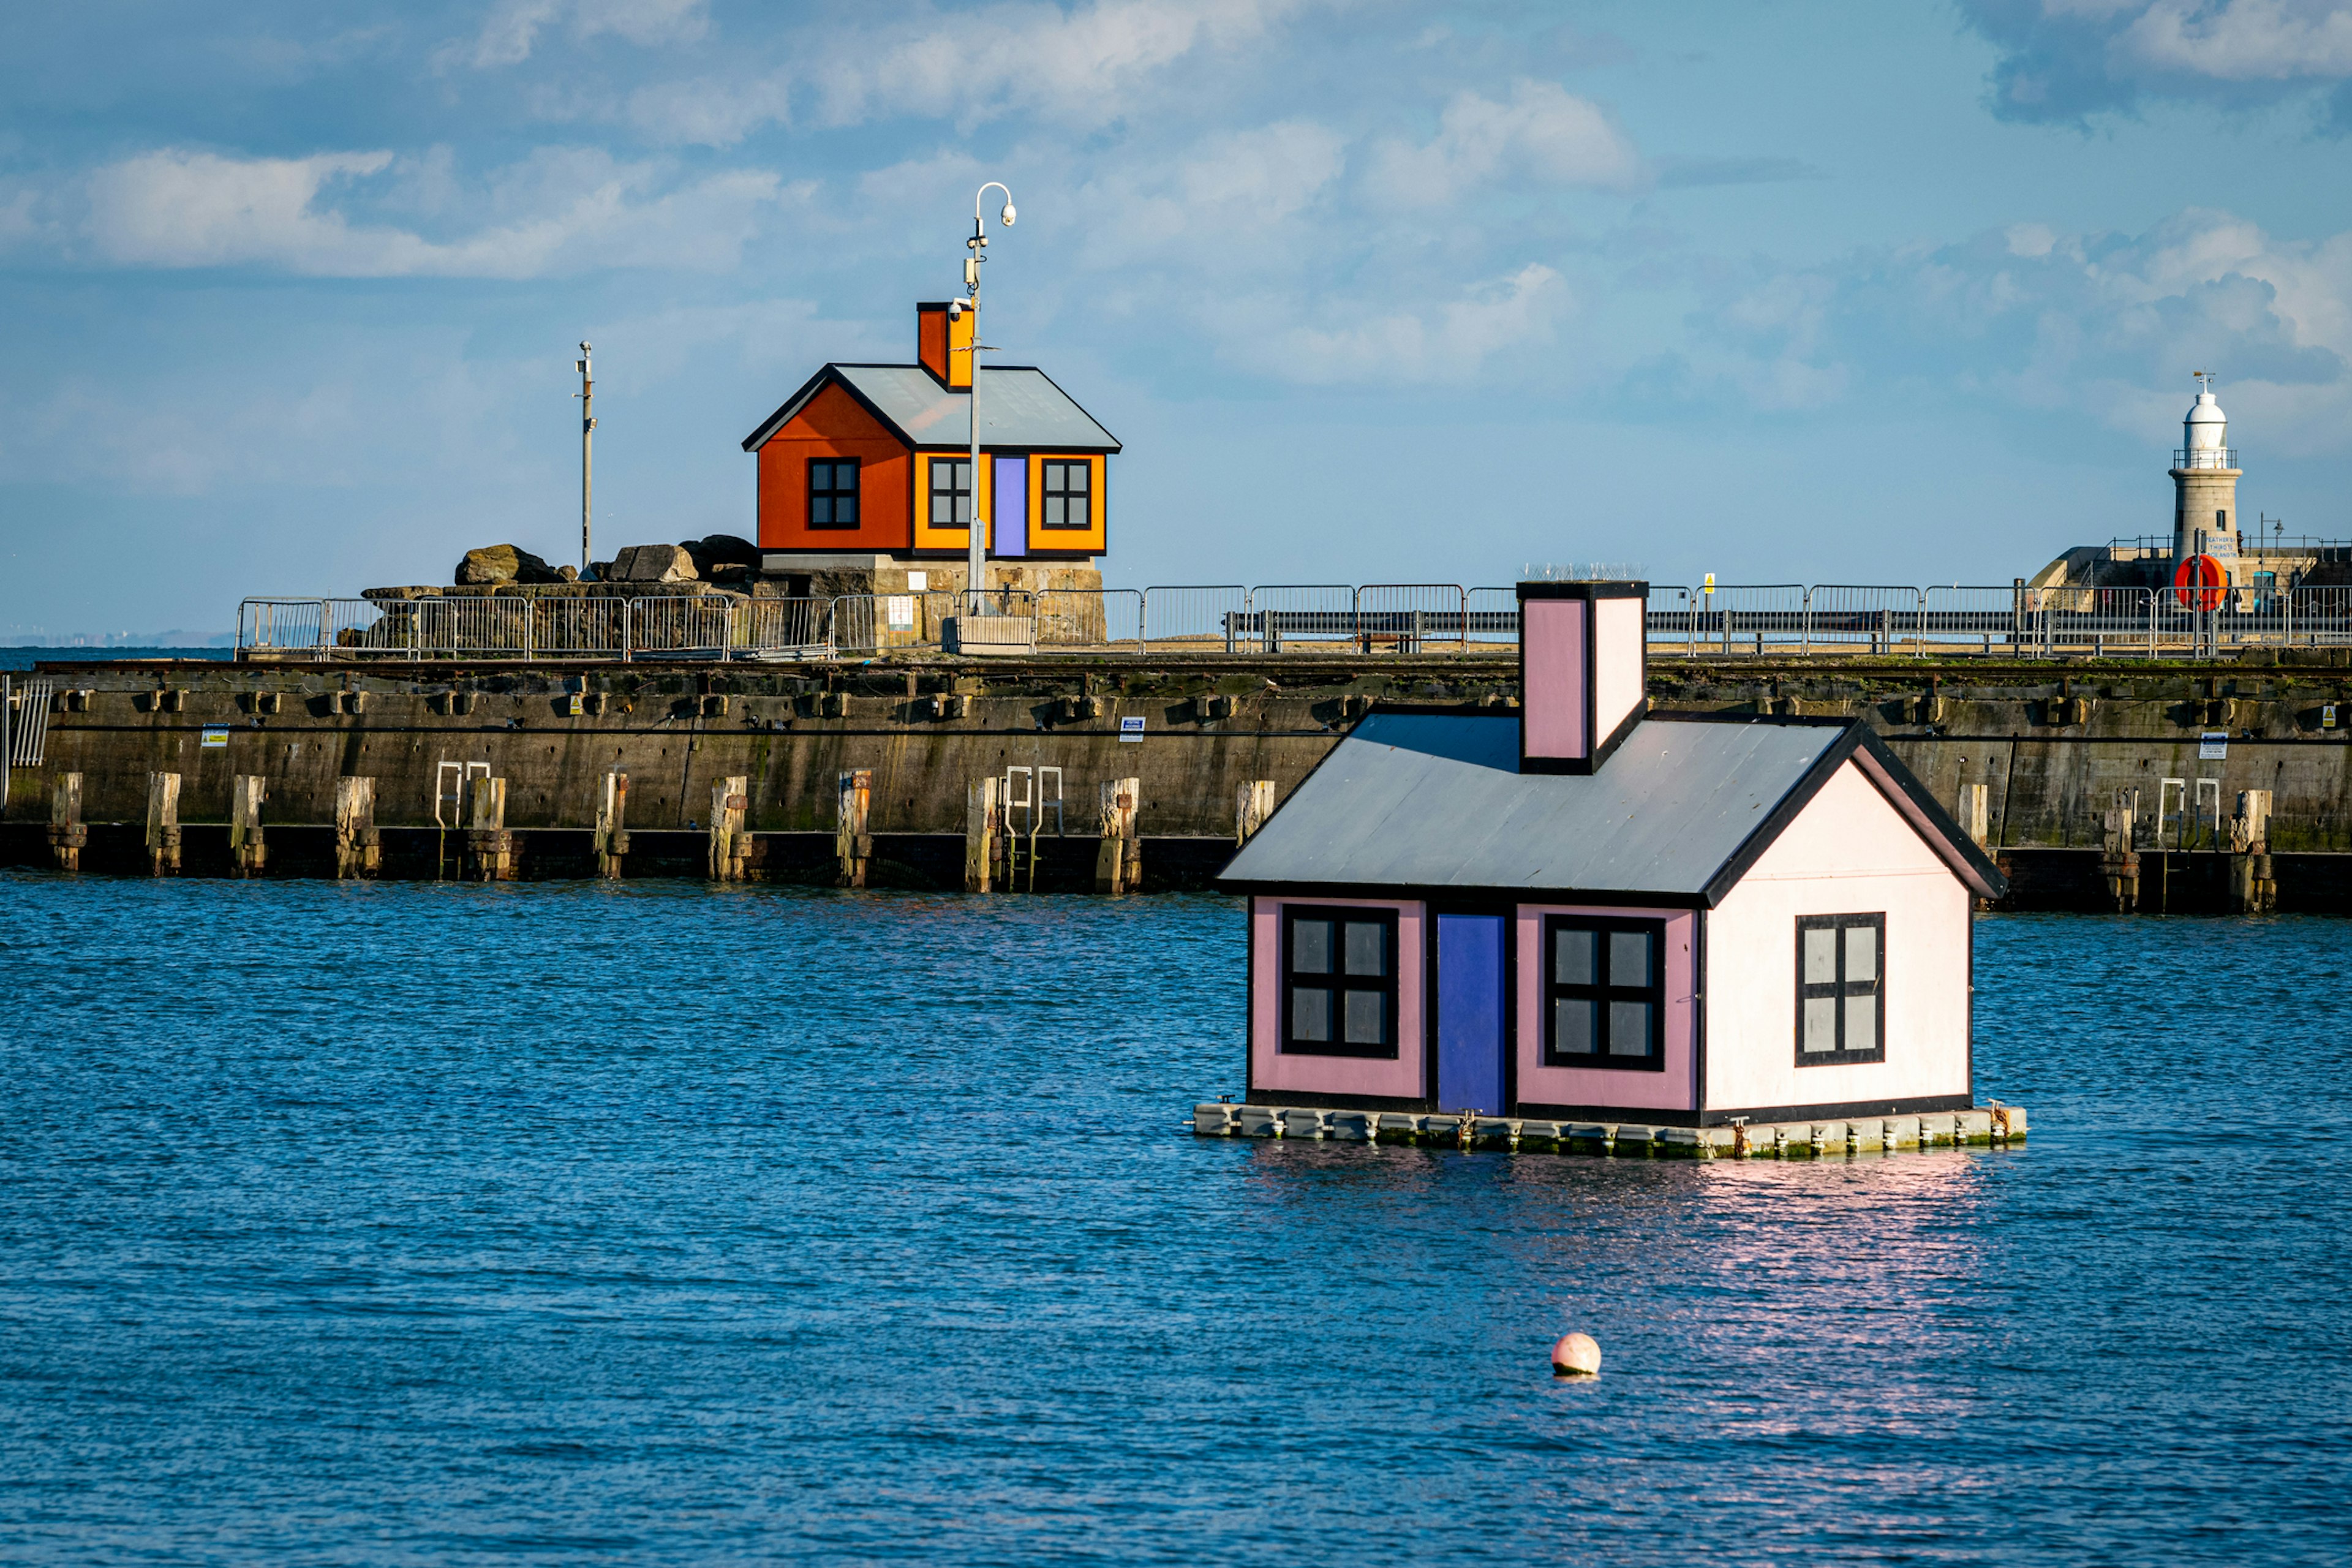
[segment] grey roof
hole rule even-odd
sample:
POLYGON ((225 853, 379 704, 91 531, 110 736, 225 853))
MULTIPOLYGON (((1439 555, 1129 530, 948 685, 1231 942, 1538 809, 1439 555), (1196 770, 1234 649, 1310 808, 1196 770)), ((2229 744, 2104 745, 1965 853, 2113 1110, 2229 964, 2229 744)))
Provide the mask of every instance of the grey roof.
POLYGON ((1867 736, 1859 725, 1643 720, 1602 767, 1591 775, 1520 773, 1517 718, 1387 713, 1374 710, 1335 749, 1225 868, 1223 884, 1570 891, 1643 895, 1712 903, 1793 813, 1783 803, 1799 803, 1867 736))
MULTIPOLYGON (((922 447, 969 447, 971 441, 971 396, 963 391, 950 391, 920 365, 828 364, 744 441, 746 450, 761 446, 830 380, 840 380, 857 399, 911 445, 922 447)), ((982 447, 1118 452, 1121 445, 1043 373, 1032 367, 984 366, 980 370, 982 447)))

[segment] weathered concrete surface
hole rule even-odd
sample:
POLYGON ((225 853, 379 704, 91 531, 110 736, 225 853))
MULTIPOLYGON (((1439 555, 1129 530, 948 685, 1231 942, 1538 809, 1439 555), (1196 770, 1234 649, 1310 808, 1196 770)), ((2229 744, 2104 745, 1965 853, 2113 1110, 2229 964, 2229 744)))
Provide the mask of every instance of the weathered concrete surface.
MULTIPOLYGON (((1147 842, 1230 843, 1244 784, 1268 779, 1286 796, 1370 701, 1503 702, 1516 700, 1517 661, 1509 657, 1337 658, 1277 657, 969 662, 937 659, 830 666, 341 666, 100 663, 52 666, 53 679, 92 692, 87 710, 53 714, 45 767, 15 770, 7 824, 45 823, 49 777, 80 772, 96 864, 110 825, 143 822, 150 772, 178 772, 190 875, 207 864, 206 826, 227 822, 233 775, 265 775, 273 874, 299 874, 299 825, 331 830, 338 777, 373 775, 388 875, 412 874, 419 856, 394 850, 394 829, 434 829, 436 778, 444 823, 457 826, 453 778, 469 765, 509 780, 507 824, 523 835, 525 868, 567 865, 561 835, 587 836, 608 769, 630 773, 628 827, 646 836, 632 869, 652 868, 653 835, 701 828, 717 779, 750 779, 746 828, 759 835, 832 835, 841 772, 871 769, 873 835, 958 847, 969 783, 1013 766, 1061 768, 1066 835, 1091 846, 1092 806, 1102 780, 1141 778, 1139 830, 1147 842), (1145 740, 1122 742, 1120 719, 1143 718, 1145 740), (151 699, 166 687, 186 693, 177 711, 151 699), (204 748, 205 728, 226 728, 226 745, 204 748)), ((1813 661, 1653 661, 1651 696, 1660 711, 1855 713, 1874 724, 1948 806, 1971 784, 1988 786, 1988 847, 2003 855, 2029 905, 2102 908, 2100 821, 2116 789, 2138 790, 2139 848, 2191 850, 2144 868, 2142 908, 2200 908, 2224 879, 2199 779, 2216 781, 2225 826, 2242 789, 2271 789, 2282 909, 2345 908, 2352 889, 2352 668, 1813 661), (2156 823, 2162 779, 2186 780, 2192 823, 2156 823), (2211 729, 2229 735, 2225 758, 2200 760, 2200 735, 2211 729), (2348 729, 2323 729, 2321 710, 2334 702, 2348 729)), ((47 863, 18 844, 14 829, 0 839, 6 858, 47 863)), ((773 868, 824 861, 795 848, 773 868)), ((907 852, 909 876, 930 853, 907 852)))

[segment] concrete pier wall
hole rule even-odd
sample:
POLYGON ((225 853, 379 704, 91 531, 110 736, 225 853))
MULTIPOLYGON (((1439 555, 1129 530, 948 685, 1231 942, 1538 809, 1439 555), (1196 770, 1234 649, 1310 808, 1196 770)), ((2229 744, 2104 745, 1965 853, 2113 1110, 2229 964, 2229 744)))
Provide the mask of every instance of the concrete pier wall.
MULTIPOLYGON (((1140 779, 1139 835, 1192 847, 1161 863, 1215 866, 1244 785, 1267 779, 1286 795, 1370 703, 1516 701, 1516 661, 1494 657, 1318 660, 1279 656, 1180 661, 878 663, 857 667, 387 668, 131 663, 50 666, 40 677, 78 696, 51 714, 44 764, 16 769, 0 834, 0 860, 45 865, 50 780, 79 772, 96 870, 111 825, 143 824, 152 773, 178 773, 188 875, 208 864, 210 829, 226 837, 234 775, 263 775, 272 874, 302 874, 301 830, 331 833, 338 778, 373 776, 387 875, 431 874, 432 859, 403 836, 458 824, 455 781, 470 769, 507 780, 506 826, 539 840, 524 856, 548 875, 572 861, 564 836, 588 837, 607 771, 626 772, 634 870, 693 862, 717 781, 746 777, 745 829, 767 839, 753 869, 827 868, 842 772, 872 771, 870 833, 909 866, 955 859, 971 782, 1015 767, 1060 769, 1061 838, 1091 840, 1103 781, 1140 779), (1139 719, 1143 739, 1122 741, 1121 721, 1139 719)), ((2021 899, 2046 906, 2096 907, 2103 818, 2118 790, 2138 791, 2137 849, 2170 851, 2167 886, 2221 879, 2196 862, 2224 858, 2241 790, 2273 792, 2269 847, 2281 863, 2280 908, 2352 905, 2352 669, 2194 666, 1655 661, 1650 692, 1658 710, 1864 716, 1957 815, 1971 785, 1985 787, 1987 847, 2010 858, 2021 899), (2227 734, 2225 757, 2200 757, 2208 732, 2227 734), (2323 724, 2331 703, 2347 729, 2323 724)))

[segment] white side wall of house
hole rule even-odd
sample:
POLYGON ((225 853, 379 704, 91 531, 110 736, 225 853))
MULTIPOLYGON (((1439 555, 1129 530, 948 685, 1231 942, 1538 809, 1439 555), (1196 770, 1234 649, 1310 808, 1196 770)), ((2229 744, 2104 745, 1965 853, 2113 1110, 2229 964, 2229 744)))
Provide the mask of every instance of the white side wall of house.
POLYGON ((1709 1111, 1896 1100, 1968 1093, 1971 899, 1967 888, 1851 761, 1829 782, 1706 920, 1706 1022, 1704 1103, 1709 1111), (1797 1065, 1797 918, 1801 915, 1885 914, 1885 1060, 1877 1063, 1797 1065))

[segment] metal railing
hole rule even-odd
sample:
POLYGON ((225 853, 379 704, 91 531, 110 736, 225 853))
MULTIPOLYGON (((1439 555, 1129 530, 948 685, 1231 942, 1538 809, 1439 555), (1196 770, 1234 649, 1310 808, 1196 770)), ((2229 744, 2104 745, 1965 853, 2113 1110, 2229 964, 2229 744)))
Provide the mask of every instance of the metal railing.
MULTIPOLYGON (((2266 580, 2209 591, 1982 585, 1730 584, 1702 588, 1651 584, 1646 634, 1655 655, 1732 659, 1789 654, 1906 658, 1959 655, 2163 658, 2232 649, 2352 645, 2352 587, 2283 588, 2266 580)), ((719 595, 602 598, 497 596, 382 601, 322 598, 248 598, 239 608, 237 654, 333 659, 758 660, 819 659, 940 649, 945 620, 961 611, 961 594, 939 592, 772 599, 719 595)), ((984 613, 1029 621, 1039 654, 1495 655, 1516 648, 1519 627, 1515 589, 1424 584, 1157 585, 1139 590, 991 590, 984 613)))
POLYGON ((1247 651, 1237 644, 1249 600, 1249 589, 1237 584, 1181 586, 1153 585, 1141 591, 1139 643, 1146 647, 1156 642, 1164 647, 1190 645, 1202 651, 1247 651))

